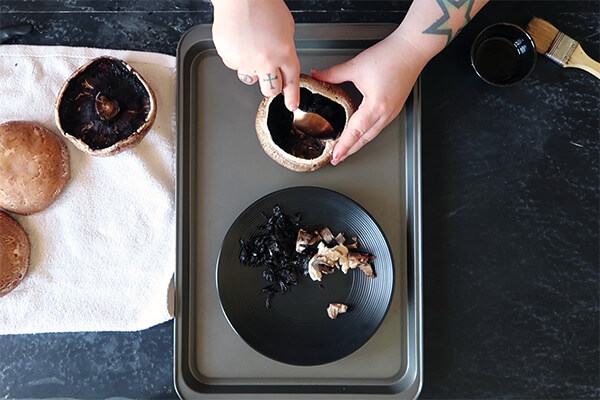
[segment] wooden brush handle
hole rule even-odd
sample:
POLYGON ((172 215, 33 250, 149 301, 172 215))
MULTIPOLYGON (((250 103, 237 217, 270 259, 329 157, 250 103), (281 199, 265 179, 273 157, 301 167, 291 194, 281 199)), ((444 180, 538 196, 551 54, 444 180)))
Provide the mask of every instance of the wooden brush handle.
POLYGON ((584 51, 581 46, 582 45, 577 45, 573 53, 565 65, 567 67, 579 68, 588 72, 595 76, 596 78, 600 79, 600 64, 588 56, 584 51))

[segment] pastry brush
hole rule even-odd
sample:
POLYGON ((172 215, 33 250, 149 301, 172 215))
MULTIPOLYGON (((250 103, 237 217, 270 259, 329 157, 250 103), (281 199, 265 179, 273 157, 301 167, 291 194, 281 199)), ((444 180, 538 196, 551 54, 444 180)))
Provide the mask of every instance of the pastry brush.
POLYGON ((579 68, 590 73, 600 80, 600 64, 588 56, 577 41, 560 31, 550 23, 540 18, 533 18, 528 24, 526 28, 527 32, 531 35, 535 42, 537 51, 563 67, 579 68))

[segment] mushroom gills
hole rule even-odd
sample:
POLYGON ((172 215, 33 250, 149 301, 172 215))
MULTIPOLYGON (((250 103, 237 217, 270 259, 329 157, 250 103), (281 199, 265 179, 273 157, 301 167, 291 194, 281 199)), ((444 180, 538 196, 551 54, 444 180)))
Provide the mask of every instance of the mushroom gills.
POLYGON ((344 127, 346 120, 346 113, 344 109, 341 105, 322 95, 314 93, 305 88, 300 88, 300 103, 299 108, 304 111, 318 114, 327 120, 333 128, 334 132, 333 136, 320 138, 305 134, 293 126, 293 113, 286 108, 283 95, 280 94, 274 98, 270 106, 267 118, 267 125, 273 139, 274 143, 286 152, 296 157, 306 159, 313 159, 318 157, 323 153, 326 141, 336 139, 341 133, 344 127))
POLYGON ((83 141, 93 150, 103 149, 129 137, 145 124, 150 113, 151 107, 150 94, 135 74, 122 63, 117 60, 109 58, 101 58, 89 65, 70 82, 64 92, 58 111, 63 130, 70 135, 83 141))
POLYGON ((103 92, 98 92, 95 99, 95 105, 96 111, 100 119, 105 121, 110 120, 116 116, 120 112, 120 108, 118 102, 114 100, 108 98, 101 93, 103 92))

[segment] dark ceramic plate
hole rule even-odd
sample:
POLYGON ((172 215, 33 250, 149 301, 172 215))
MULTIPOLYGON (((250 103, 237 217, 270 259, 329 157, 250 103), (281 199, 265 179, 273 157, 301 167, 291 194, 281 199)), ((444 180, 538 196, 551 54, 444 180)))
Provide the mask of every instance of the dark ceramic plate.
POLYGON ((238 216, 225 236, 217 264, 217 284, 222 308, 231 326, 247 344, 266 357, 288 364, 309 366, 333 362, 351 354, 365 344, 376 331, 384 319, 391 300, 394 283, 394 267, 389 245, 379 226, 366 210, 349 198, 330 190, 314 187, 293 187, 274 192, 256 201, 238 216), (239 261, 240 239, 249 239, 266 220, 265 215, 271 215, 274 205, 279 205, 283 213, 288 215, 301 214, 301 227, 314 228, 328 226, 335 235, 341 231, 348 239, 356 235, 359 239, 359 250, 376 256, 373 265, 377 277, 369 278, 357 268, 345 274, 340 271, 324 276, 320 284, 305 276, 285 294, 278 294, 273 298, 270 309, 265 308, 265 294, 260 290, 268 284, 262 276, 262 268, 243 267, 239 261), (348 305, 348 312, 333 320, 328 317, 326 310, 329 302, 340 302, 348 305))

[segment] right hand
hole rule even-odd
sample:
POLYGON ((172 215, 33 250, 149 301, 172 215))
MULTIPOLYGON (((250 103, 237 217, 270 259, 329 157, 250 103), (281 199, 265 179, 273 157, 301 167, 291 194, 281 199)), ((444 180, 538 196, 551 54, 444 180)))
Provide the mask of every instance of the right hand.
POLYGON ((295 27, 293 17, 283 0, 212 0, 214 7, 214 20, 212 29, 213 41, 219 55, 227 67, 237 71, 239 80, 250 85, 258 82, 263 96, 273 96, 283 92, 286 106, 291 112, 298 107, 300 99, 299 79, 300 65, 295 46, 294 37, 295 27))
POLYGON ((349 81, 353 83, 363 96, 362 101, 355 113, 351 116, 346 127, 340 136, 334 148, 331 164, 336 165, 355 153, 379 134, 401 111, 405 102, 411 91, 419 74, 429 59, 419 54, 418 48, 404 38, 401 33, 395 32, 388 37, 363 51, 353 58, 345 62, 321 71, 313 69, 312 76, 316 79, 335 84, 349 81))

